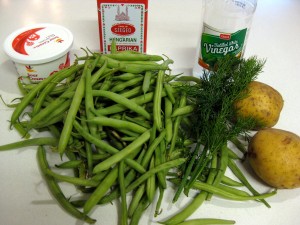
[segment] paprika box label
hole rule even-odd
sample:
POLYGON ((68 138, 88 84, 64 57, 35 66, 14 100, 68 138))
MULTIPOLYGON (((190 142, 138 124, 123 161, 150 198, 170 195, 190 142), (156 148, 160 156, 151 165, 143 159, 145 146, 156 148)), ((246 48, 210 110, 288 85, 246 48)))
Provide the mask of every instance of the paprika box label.
POLYGON ((100 42, 100 51, 103 53, 108 53, 110 52, 112 40, 115 39, 116 45, 118 51, 134 51, 139 52, 146 53, 147 35, 148 0, 97 0, 100 42))

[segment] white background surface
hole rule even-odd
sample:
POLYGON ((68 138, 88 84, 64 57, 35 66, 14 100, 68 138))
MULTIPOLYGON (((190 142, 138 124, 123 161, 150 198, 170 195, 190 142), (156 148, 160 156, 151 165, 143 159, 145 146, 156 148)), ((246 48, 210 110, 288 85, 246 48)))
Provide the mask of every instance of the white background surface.
MULTIPOLYGON (((267 83, 277 89, 283 96, 285 103, 280 120, 276 127, 300 134, 300 119, 299 115, 300 99, 300 4, 300 0, 260 0, 254 18, 245 56, 256 55, 267 60, 263 73, 259 76, 258 80, 267 83)), ((0 93, 7 102, 20 95, 16 84, 17 75, 11 62, 3 52, 2 43, 7 35, 17 29, 29 24, 47 22, 60 24, 70 29, 75 37, 73 52, 77 51, 80 47, 88 47, 93 50, 99 50, 96 0, 54 0, 50 1, 34 0, 0 0, 0 93)), ((74 219, 64 212, 51 197, 40 175, 36 162, 35 149, 28 149, 0 152, 0 224, 7 225, 78 225, 83 223, 74 219)), ((193 65, 201 18, 200 9, 202 1, 194 0, 149 0, 148 53, 161 54, 166 54, 176 62, 173 66, 176 70, 190 71, 193 65)), ((211 217, 237 220, 235 224, 244 225, 299 225, 300 195, 300 189, 294 190, 279 190, 277 195, 267 200, 272 206, 271 210, 256 202, 234 202, 213 198, 211 202, 206 202, 192 217, 211 217)), ((166 218, 188 202, 189 198, 183 198, 173 205, 169 203, 173 193, 171 189, 166 195, 163 207, 163 213, 157 218, 153 218, 153 208, 149 207, 140 224, 158 224, 154 221, 166 218)), ((0 102, 0 144, 4 144, 19 140, 19 135, 14 131, 9 130, 9 119, 12 112, 0 102)), ((92 217, 98 220, 97 224, 108 225, 118 225, 117 210, 116 205, 104 207, 100 207, 92 213, 92 217)), ((269 189, 249 173, 246 174, 259 191, 265 191, 269 189)))

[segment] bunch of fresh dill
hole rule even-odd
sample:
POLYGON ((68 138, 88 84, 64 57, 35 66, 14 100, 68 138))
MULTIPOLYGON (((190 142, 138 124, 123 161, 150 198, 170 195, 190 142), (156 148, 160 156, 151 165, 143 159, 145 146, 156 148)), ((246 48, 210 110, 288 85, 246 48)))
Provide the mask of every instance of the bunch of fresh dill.
POLYGON ((211 161, 214 155, 219 154, 223 146, 227 146, 228 141, 254 128, 255 122, 251 119, 236 118, 235 113, 234 102, 244 97, 246 93, 244 91, 249 83, 257 78, 258 74, 262 71, 265 61, 253 57, 246 59, 240 59, 233 56, 228 56, 219 60, 215 71, 206 71, 201 79, 200 84, 187 84, 180 87, 183 92, 187 95, 189 104, 194 105, 194 113, 188 118, 193 125, 184 130, 186 134, 196 142, 196 147, 192 147, 191 151, 186 152, 187 162, 181 169, 182 179, 174 198, 175 202, 184 188, 185 195, 198 178, 207 179, 210 169, 211 161))

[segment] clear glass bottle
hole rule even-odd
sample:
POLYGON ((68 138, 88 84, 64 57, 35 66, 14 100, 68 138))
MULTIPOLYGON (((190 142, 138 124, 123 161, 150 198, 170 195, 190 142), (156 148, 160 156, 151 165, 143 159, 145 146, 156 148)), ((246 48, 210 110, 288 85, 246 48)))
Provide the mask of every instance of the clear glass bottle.
POLYGON ((203 76, 203 70, 207 69, 209 70, 213 68, 215 63, 218 58, 223 57, 228 54, 234 55, 238 57, 243 57, 246 45, 247 38, 250 30, 252 20, 257 4, 257 0, 203 0, 203 22, 199 41, 197 49, 197 57, 193 71, 193 75, 199 77, 203 76))

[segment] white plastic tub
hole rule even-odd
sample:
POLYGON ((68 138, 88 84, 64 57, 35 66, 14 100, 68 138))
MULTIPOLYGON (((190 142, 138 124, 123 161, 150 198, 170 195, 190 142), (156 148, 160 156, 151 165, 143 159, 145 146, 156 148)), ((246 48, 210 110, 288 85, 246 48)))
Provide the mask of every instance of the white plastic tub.
POLYGON ((70 61, 69 52, 73 43, 73 34, 67 29, 59 25, 43 23, 45 24, 37 24, 22 28, 17 30, 8 36, 4 43, 4 49, 6 53, 14 63, 14 64, 19 75, 20 79, 24 80, 28 79, 32 82, 38 82, 46 78, 50 75, 70 65, 70 61))

